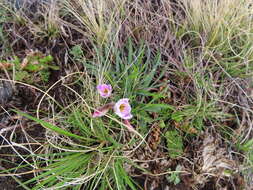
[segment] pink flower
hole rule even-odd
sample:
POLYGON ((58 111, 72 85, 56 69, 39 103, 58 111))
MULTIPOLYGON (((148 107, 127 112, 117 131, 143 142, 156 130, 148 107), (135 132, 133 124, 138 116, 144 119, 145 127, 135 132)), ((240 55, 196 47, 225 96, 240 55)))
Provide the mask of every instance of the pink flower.
POLYGON ((110 96, 112 92, 112 86, 110 85, 105 84, 101 84, 97 86, 97 89, 99 93, 101 96, 101 97, 106 98, 110 96))
POLYGON ((101 107, 97 108, 97 109, 92 115, 93 118, 100 117, 104 116, 109 110, 113 108, 114 104, 113 102, 111 103, 109 103, 101 107))
POLYGON ((127 120, 132 118, 133 116, 131 114, 131 107, 129 103, 129 99, 125 98, 124 99, 120 99, 114 106, 114 110, 117 115, 123 119, 126 119, 127 120))

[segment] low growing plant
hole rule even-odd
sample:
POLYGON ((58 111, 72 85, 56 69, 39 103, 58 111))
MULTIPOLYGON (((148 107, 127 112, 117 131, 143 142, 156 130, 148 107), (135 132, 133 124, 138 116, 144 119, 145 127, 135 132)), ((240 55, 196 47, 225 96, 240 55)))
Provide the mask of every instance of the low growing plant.
POLYGON ((60 68, 50 63, 54 62, 53 61, 53 57, 50 55, 46 56, 42 53, 38 51, 30 51, 32 52, 27 52, 27 54, 25 58, 21 61, 18 57, 15 57, 15 59, 11 61, 0 61, 0 69, 2 70, 6 69, 7 70, 12 70, 14 74, 13 75, 14 80, 19 81, 20 81, 31 84, 37 84, 40 82, 48 82, 50 73, 50 69, 54 70, 58 70, 60 68))
MULTIPOLYGON (((144 53, 148 53, 146 48, 142 47, 136 51, 131 51, 131 43, 127 58, 118 51, 113 52, 117 61, 110 65, 106 62, 99 64, 94 64, 95 60, 83 64, 99 79, 96 85, 91 79, 87 73, 83 83, 84 91, 82 95, 77 95, 79 98, 77 102, 70 105, 54 116, 54 118, 39 119, 24 113, 18 112, 21 115, 36 122, 46 128, 46 137, 48 145, 44 146, 43 151, 49 153, 41 157, 38 155, 33 155, 37 162, 34 166, 39 170, 34 177, 23 184, 25 185, 32 184, 34 189, 85 189, 89 190, 98 189, 116 189, 120 190, 129 189, 140 189, 139 184, 134 181, 125 168, 126 164, 136 167, 136 162, 127 156, 141 145, 146 143, 144 138, 148 131, 148 128, 152 122, 152 118, 149 114, 153 112, 160 113, 164 112, 161 118, 171 113, 172 106, 159 102, 163 95, 158 93, 151 93, 150 89, 159 87, 159 82, 153 80, 157 70, 162 64, 159 55, 152 59, 144 59, 144 53), (149 120, 141 115, 145 113, 149 120)), ((141 170, 146 171, 143 167, 141 170)), ((104 54, 97 54, 100 56, 104 54)))

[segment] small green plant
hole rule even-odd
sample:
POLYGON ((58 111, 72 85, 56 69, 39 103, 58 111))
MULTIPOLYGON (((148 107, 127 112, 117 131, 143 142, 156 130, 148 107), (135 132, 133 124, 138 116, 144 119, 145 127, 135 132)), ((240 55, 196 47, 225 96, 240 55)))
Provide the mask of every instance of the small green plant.
POLYGON ((70 53, 73 57, 74 60, 80 62, 81 62, 84 57, 84 53, 82 49, 81 45, 76 45, 72 47, 70 51, 70 53))
POLYGON ((167 180, 175 185, 179 184, 180 182, 180 176, 179 175, 182 167, 179 165, 177 165, 176 170, 177 171, 175 171, 170 174, 166 176, 167 180))
MULTIPOLYGON (((39 175, 23 183, 23 185, 30 184, 35 184, 33 188, 34 190, 39 189, 44 189, 48 187, 55 189, 68 189, 71 184, 73 189, 80 189, 84 185, 85 189, 90 189, 90 190, 98 188, 101 190, 111 186, 116 187, 121 190, 125 189, 129 186, 132 190, 136 189, 135 184, 131 178, 127 174, 123 167, 123 163, 128 159, 121 155, 123 145, 119 141, 121 135, 113 137, 108 129, 103 127, 103 122, 99 120, 95 121, 96 127, 92 129, 89 124, 92 118, 87 116, 81 109, 75 109, 63 123, 73 127, 69 129, 64 129, 50 123, 28 115, 24 113, 18 112, 19 114, 28 118, 40 124, 49 130, 48 133, 50 139, 56 138, 60 138, 64 144, 59 144, 55 142, 50 142, 55 145, 56 150, 65 150, 58 153, 49 153, 45 155, 47 158, 46 162, 47 166, 45 167, 41 164, 41 171, 39 175), (78 134, 71 131, 77 132, 78 129, 78 134)), ((112 121, 109 125, 116 125, 112 121)), ((37 155, 40 157, 44 155, 37 155)))
POLYGON ((55 66, 50 63, 53 61, 53 57, 50 55, 46 56, 41 53, 41 52, 37 51, 33 51, 26 54, 28 55, 21 61, 18 57, 15 57, 15 59, 11 61, 1 61, 0 64, 0 68, 2 69, 13 70, 14 76, 14 80, 19 81, 25 82, 31 84, 36 84, 40 82, 48 82, 50 73, 50 69, 54 70, 58 70, 60 68, 57 66, 55 66))
POLYGON ((177 158, 177 157, 182 155, 183 153, 183 141, 181 136, 177 130, 171 130, 173 131, 168 131, 165 133, 165 137, 167 142, 167 147, 169 152, 169 156, 172 158, 177 158))
POLYGON ((179 122, 188 123, 188 126, 183 126, 185 127, 181 129, 185 131, 187 133, 189 128, 193 128, 200 131, 204 129, 204 122, 210 120, 215 121, 219 119, 222 119, 231 117, 231 115, 221 112, 215 102, 207 102, 203 97, 199 97, 196 102, 194 102, 190 105, 186 105, 182 106, 181 110, 178 110, 172 113, 171 117, 175 122, 179 122))
MULTIPOLYGON (((144 136, 149 133, 147 128, 154 122, 151 113, 161 114, 158 119, 165 118, 170 114, 174 107, 164 104, 159 100, 165 96, 161 93, 150 92, 150 89, 158 88, 161 84, 158 80, 154 80, 154 76, 159 76, 164 74, 157 71, 163 63, 160 59, 160 55, 145 59, 144 54, 149 52, 149 49, 143 46, 134 52, 131 42, 128 47, 128 56, 125 56, 125 52, 116 50, 112 52, 115 59, 113 64, 109 64, 103 52, 99 52, 101 64, 95 64, 97 60, 83 63, 91 73, 98 79, 96 84, 93 77, 91 81, 87 73, 86 79, 79 79, 84 91, 79 103, 70 105, 63 111, 56 114, 53 120, 48 118, 42 120, 20 112, 19 114, 32 120, 46 128, 47 132, 47 139, 51 145, 43 147, 48 154, 45 159, 46 164, 35 163, 35 165, 41 169, 35 177, 24 183, 34 185, 33 190, 50 188, 55 189, 76 189, 82 188, 87 190, 100 189, 116 189, 120 190, 129 189, 133 190, 138 189, 138 185, 131 177, 130 173, 126 170, 125 165, 130 165, 135 168, 137 165, 133 159, 125 155, 128 153, 128 147, 133 145, 133 143, 144 143, 144 136), (125 137, 130 133, 131 139, 127 140, 125 137), (145 117, 141 114, 146 113, 145 117)), ((76 58, 83 56, 79 47, 75 47, 71 54, 76 58)), ((134 147, 130 151, 136 151, 134 147)), ((35 159, 42 160, 39 157, 35 159)))
POLYGON ((247 162, 250 163, 250 164, 253 168, 253 139, 251 139, 245 142, 246 143, 240 144, 238 145, 238 149, 244 151, 247 156, 247 162))

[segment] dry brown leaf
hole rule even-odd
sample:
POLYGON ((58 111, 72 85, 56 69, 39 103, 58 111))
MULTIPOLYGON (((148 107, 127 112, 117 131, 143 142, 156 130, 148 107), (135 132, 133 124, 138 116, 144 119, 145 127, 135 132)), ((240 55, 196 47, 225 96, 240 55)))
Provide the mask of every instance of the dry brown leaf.
POLYGON ((151 132, 148 138, 148 143, 150 147, 152 150, 156 150, 159 144, 160 144, 161 136, 161 130, 159 124, 155 123, 152 128, 151 132))
POLYGON ((189 123, 190 122, 185 121, 187 122, 175 122, 173 123, 175 127, 176 128, 190 134, 198 134, 197 128, 196 130, 195 128, 190 126, 189 123))
POLYGON ((226 177, 230 177, 236 172, 237 166, 236 168, 236 163, 229 155, 227 149, 223 146, 222 141, 218 136, 213 135, 206 131, 205 135, 201 149, 200 154, 200 173, 198 174, 194 177, 194 181, 198 184, 204 184, 211 178, 209 177, 213 177, 217 179, 225 179, 226 177))
POLYGON ((12 63, 4 62, 0 62, 0 69, 6 69, 12 66, 13 64, 12 63))
POLYGON ((209 134, 209 135, 205 137, 203 144, 203 150, 202 154, 203 160, 202 172, 204 173, 208 173, 212 174, 216 176, 225 176, 224 170, 228 170, 232 171, 235 170, 235 163, 234 161, 229 159, 227 153, 227 151, 223 148, 219 147, 218 143, 215 139, 214 137, 209 134))

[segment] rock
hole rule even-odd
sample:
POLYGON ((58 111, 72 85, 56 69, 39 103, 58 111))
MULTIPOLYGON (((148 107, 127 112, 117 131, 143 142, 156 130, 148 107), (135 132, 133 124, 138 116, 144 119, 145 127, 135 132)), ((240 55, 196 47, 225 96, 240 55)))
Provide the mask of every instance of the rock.
POLYGON ((11 99, 14 93, 14 90, 12 84, 9 82, 4 81, 0 81, 0 104, 1 106, 7 104, 11 99))

